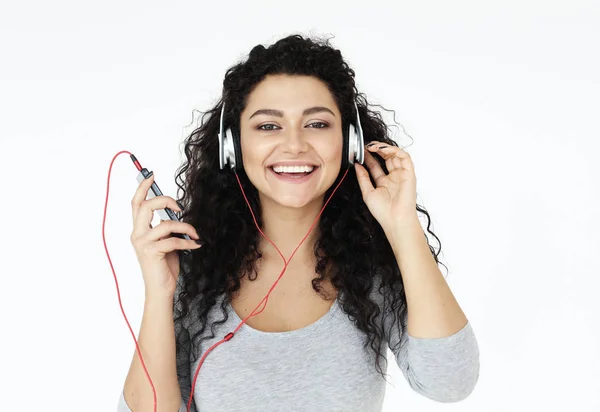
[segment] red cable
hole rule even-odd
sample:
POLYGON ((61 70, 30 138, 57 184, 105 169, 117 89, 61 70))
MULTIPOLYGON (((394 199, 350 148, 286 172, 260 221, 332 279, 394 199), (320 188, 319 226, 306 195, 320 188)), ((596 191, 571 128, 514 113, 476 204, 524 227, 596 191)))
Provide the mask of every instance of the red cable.
MULTIPOLYGON (((194 376, 187 406, 187 411, 190 412, 197 376, 206 356, 216 347, 225 341, 229 341, 248 319, 261 313, 265 308, 270 294, 277 284, 285 272, 289 263, 299 248, 309 235, 313 229, 328 203, 345 178, 348 171, 347 169, 342 178, 329 197, 307 233, 287 260, 285 258, 277 246, 263 233, 258 224, 237 174, 235 175, 245 200, 249 208, 255 224, 258 230, 265 239, 274 246, 284 262, 284 268, 275 282, 272 286, 267 294, 259 303, 253 311, 236 327, 234 331, 229 333, 220 341, 212 345, 204 354, 200 361, 194 376), (255 312, 264 301, 265 305, 259 312, 255 312)), ((150 383, 153 392, 154 408, 154 412, 156 412, 157 404, 156 390, 147 370, 134 332, 131 327, 122 305, 118 282, 106 243, 105 234, 105 226, 111 173, 114 162, 119 155, 123 153, 132 154, 128 151, 123 150, 117 153, 111 161, 108 173, 106 195, 102 228, 102 234, 104 246, 115 281, 120 308, 135 343, 138 355, 145 373, 150 383)))
POLYGON ((155 387, 148 373, 136 339, 135 334, 132 329, 129 322, 122 305, 120 291, 117 278, 114 269, 108 250, 105 237, 105 227, 110 181, 111 172, 114 162, 119 155, 123 153, 132 154, 127 151, 119 151, 113 158, 110 164, 108 175, 106 195, 102 227, 102 236, 105 249, 114 278, 116 286, 119 303, 121 310, 135 343, 138 355, 146 375, 149 381, 153 391, 154 401, 154 412, 156 412, 156 407, 157 403, 155 387))

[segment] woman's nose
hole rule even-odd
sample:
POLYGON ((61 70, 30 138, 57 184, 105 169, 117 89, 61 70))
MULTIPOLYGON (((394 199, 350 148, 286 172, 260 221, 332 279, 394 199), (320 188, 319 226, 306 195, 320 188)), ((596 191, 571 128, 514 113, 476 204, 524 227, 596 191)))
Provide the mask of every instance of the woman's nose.
POLYGON ((287 132, 284 137, 284 146, 286 150, 292 153, 297 153, 306 151, 308 146, 307 142, 302 130, 295 127, 293 128, 289 128, 287 132))

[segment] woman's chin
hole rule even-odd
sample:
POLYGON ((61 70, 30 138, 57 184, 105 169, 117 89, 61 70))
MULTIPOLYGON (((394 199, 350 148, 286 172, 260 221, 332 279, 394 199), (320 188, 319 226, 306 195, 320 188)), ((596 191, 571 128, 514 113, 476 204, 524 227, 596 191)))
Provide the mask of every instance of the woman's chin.
POLYGON ((313 203, 314 199, 289 198, 288 198, 282 199, 274 199, 276 203, 282 207, 293 209, 301 209, 307 207, 313 203))
MULTIPOLYGON (((274 203, 281 207, 293 209, 300 209, 308 207, 312 207, 316 204, 316 200, 322 199, 322 196, 317 196, 302 195, 299 193, 287 195, 279 196, 273 196, 271 199, 274 203)), ((321 204, 321 202, 318 203, 321 204)))

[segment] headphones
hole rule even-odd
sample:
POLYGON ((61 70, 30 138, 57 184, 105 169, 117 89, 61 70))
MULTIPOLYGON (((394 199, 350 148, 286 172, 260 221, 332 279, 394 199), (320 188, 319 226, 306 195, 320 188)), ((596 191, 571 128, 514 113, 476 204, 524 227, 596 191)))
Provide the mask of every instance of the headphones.
MULTIPOLYGON (((219 158, 220 170, 224 169, 227 163, 236 173, 242 171, 243 167, 241 151, 240 134, 239 130, 235 127, 224 128, 225 105, 223 102, 220 119, 220 130, 218 135, 219 145, 219 158)), ((358 108, 356 102, 353 103, 356 111, 356 120, 354 124, 350 122, 347 129, 343 129, 343 138, 342 169, 353 167, 355 161, 362 165, 364 161, 364 141, 362 128, 360 122, 358 108)))

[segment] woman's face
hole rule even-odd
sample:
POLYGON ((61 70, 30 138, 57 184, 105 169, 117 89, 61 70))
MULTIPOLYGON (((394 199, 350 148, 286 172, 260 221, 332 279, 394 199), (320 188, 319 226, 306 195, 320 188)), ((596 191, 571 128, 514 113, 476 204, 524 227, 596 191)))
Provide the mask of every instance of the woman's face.
POLYGON ((242 155, 244 168, 250 180, 260 193, 261 203, 272 201, 280 205, 293 208, 301 208, 322 197, 334 182, 340 171, 342 156, 342 140, 341 115, 332 95, 325 84, 319 79, 309 76, 269 75, 250 93, 245 110, 241 114, 240 126, 242 155))

